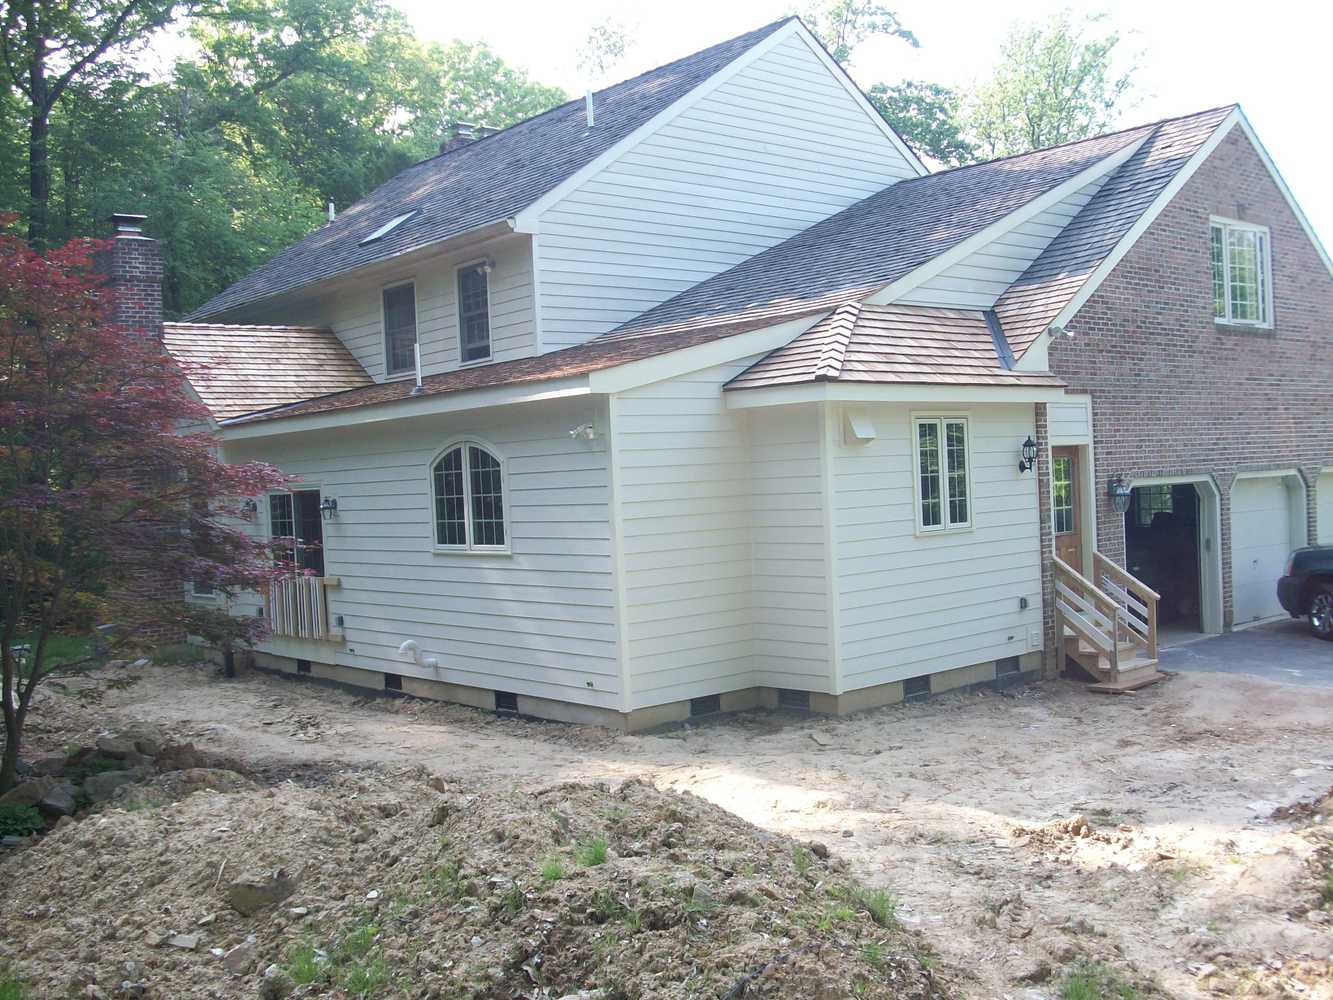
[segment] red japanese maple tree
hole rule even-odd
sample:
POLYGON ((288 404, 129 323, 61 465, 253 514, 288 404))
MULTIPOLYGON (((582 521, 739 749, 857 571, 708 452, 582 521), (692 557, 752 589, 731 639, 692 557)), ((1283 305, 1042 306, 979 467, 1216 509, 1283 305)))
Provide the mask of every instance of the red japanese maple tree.
POLYGON ((259 588, 273 570, 268 546, 243 531, 243 501, 281 484, 281 474, 266 464, 227 465, 216 458, 216 441, 206 433, 180 433, 183 428, 205 426, 206 412, 186 393, 184 380, 155 338, 115 325, 114 295, 96 269, 93 256, 108 244, 82 239, 40 255, 7 231, 13 220, 0 217, 0 601, 4 602, 2 627, 4 748, 0 769, 0 793, 14 785, 23 728, 36 689, 46 677, 90 663, 49 656, 52 637, 114 622, 118 641, 134 644, 163 627, 181 634, 222 634, 227 641, 255 639, 262 626, 257 619, 232 620, 225 610, 202 609, 185 600, 188 581, 223 595, 259 588))

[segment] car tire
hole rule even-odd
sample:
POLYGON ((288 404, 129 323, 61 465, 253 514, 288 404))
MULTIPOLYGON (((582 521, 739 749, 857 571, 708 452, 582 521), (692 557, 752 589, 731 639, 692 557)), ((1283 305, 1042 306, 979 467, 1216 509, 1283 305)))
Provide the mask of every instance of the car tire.
POLYGON ((1310 627, 1312 633, 1315 637, 1329 641, 1333 641, 1333 586, 1322 585, 1315 588, 1311 600, 1309 613, 1310 627))

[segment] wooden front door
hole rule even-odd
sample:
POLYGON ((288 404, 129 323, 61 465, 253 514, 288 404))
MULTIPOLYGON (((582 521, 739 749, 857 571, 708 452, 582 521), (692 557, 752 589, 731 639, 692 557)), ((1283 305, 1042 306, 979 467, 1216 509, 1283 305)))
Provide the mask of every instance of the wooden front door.
POLYGON ((1079 572, 1084 572, 1082 545, 1082 521, 1079 482, 1079 462, 1078 449, 1074 447, 1054 447, 1052 453, 1051 488, 1056 556, 1079 572))

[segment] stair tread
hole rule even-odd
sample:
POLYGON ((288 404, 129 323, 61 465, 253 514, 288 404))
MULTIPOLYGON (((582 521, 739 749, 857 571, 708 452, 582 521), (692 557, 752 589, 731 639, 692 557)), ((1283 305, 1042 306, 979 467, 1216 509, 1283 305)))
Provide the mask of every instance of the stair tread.
POLYGON ((1156 683, 1164 679, 1166 675, 1159 672, 1154 668, 1150 670, 1135 670, 1128 676, 1122 671, 1121 677, 1116 681, 1105 681, 1091 684, 1087 686, 1087 690, 1099 693, 1109 693, 1118 694, 1129 693, 1156 683))

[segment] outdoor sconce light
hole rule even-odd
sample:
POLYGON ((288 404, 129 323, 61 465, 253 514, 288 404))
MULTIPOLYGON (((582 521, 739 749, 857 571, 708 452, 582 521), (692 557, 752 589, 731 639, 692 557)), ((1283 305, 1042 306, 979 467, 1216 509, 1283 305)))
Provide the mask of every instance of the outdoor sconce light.
POLYGON ((336 498, 330 497, 324 497, 320 503, 320 512, 323 519, 327 521, 332 519, 336 514, 338 510, 338 502, 336 498))
POLYGON ((1132 490, 1127 481, 1121 477, 1114 477, 1108 483, 1108 496, 1115 512, 1122 515, 1129 509, 1132 490))
POLYGON ((258 504, 256 500, 252 498, 247 498, 242 502, 241 511, 246 518, 252 518, 258 513, 258 504))
POLYGON ((1037 455, 1037 447, 1031 436, 1028 436, 1021 446, 1021 457, 1018 465, 1018 469, 1020 473, 1028 471, 1034 467, 1037 455))

